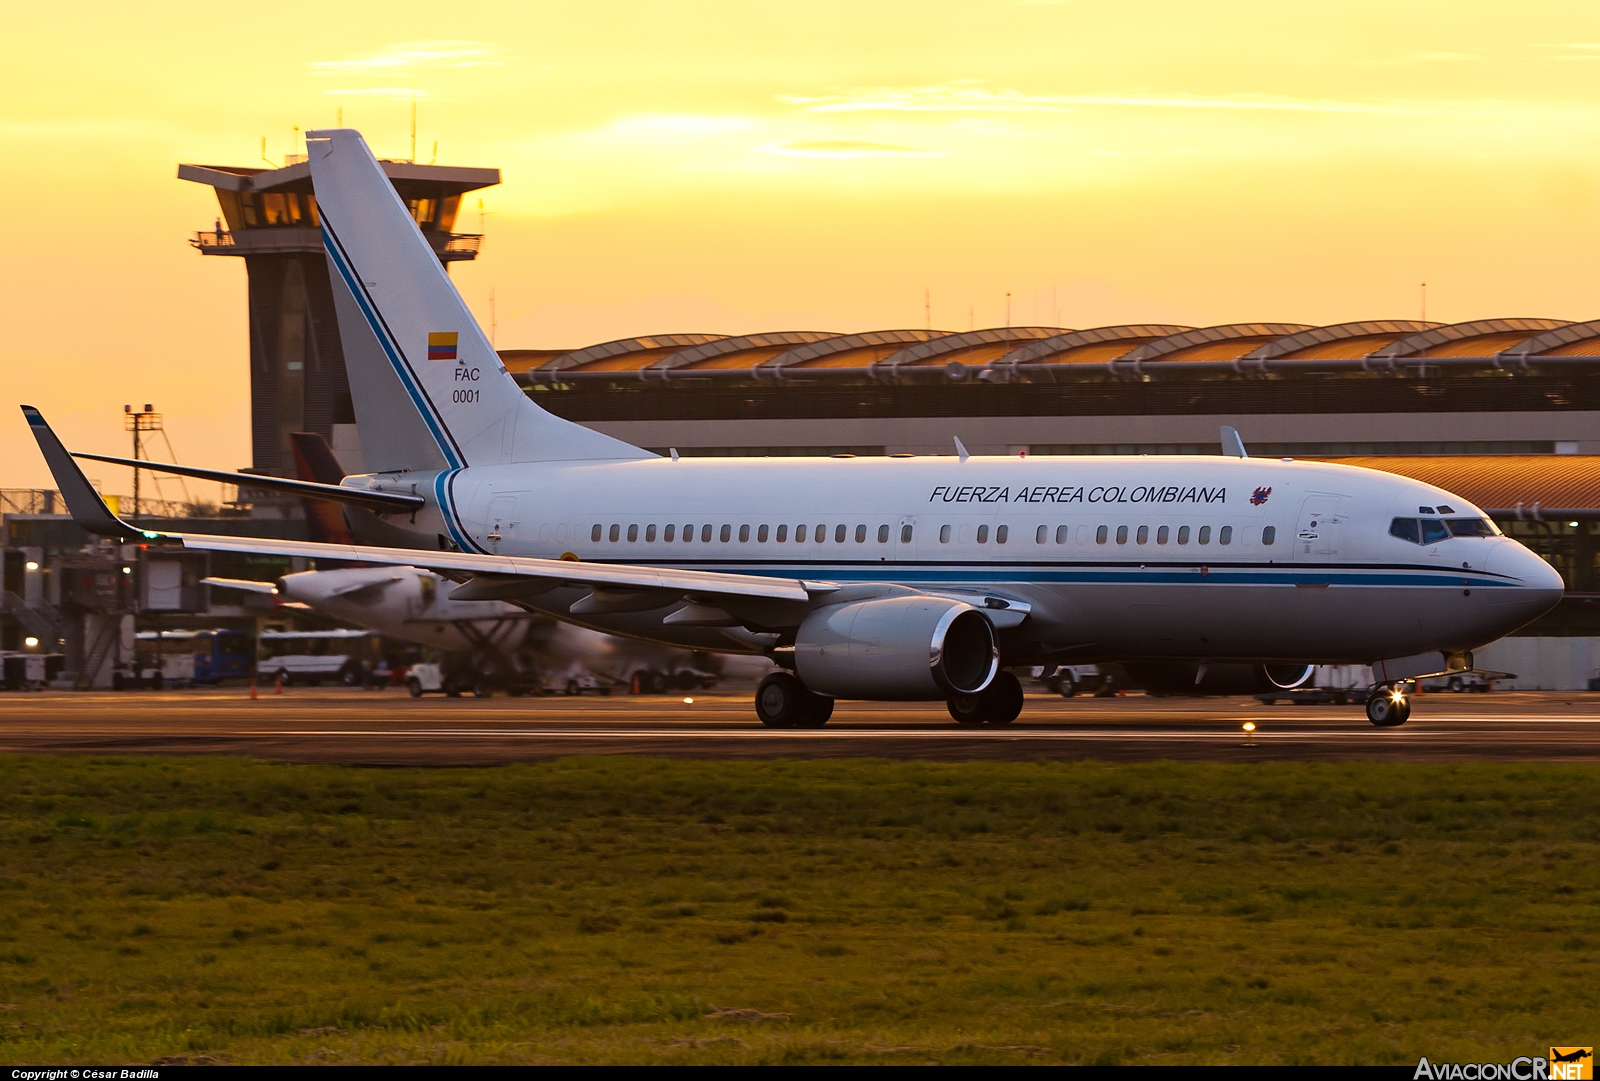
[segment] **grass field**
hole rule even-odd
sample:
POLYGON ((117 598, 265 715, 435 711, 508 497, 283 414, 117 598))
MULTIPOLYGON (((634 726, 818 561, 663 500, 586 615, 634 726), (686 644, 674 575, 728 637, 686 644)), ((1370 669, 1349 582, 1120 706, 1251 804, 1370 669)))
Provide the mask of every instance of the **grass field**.
POLYGON ((1600 922, 1600 769, 1584 766, 1252 765, 670 761, 611 757, 482 770, 371 770, 198 759, 0 759, 0 1061, 42 1064, 193 1062, 846 1062, 1305 1063, 1506 1060, 1557 1043, 1595 1043, 1600 922))

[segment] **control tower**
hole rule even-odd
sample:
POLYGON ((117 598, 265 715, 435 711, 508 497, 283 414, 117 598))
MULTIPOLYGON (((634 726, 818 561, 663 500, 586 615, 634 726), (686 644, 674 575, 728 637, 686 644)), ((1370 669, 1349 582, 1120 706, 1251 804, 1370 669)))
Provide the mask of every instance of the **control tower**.
MULTIPOLYGON (((215 230, 198 232, 190 242, 203 255, 244 257, 248 273, 253 473, 293 476, 292 432, 314 431, 329 439, 347 469, 360 469, 355 423, 309 166, 303 155, 291 155, 282 168, 180 164, 177 177, 214 188, 222 212, 215 230)), ((477 257, 482 235, 454 232, 463 194, 500 183, 500 170, 450 167, 384 160, 381 166, 444 265, 477 257)))

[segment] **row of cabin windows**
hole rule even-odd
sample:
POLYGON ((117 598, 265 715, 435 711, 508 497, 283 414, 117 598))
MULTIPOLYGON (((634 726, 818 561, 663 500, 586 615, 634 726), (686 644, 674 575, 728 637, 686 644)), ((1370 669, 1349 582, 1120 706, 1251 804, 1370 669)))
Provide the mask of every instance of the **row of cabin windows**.
MULTIPOLYGON (((1181 525, 1175 531, 1176 544, 1188 545, 1192 538, 1201 546, 1212 542, 1213 527, 1205 524, 1192 533, 1190 525, 1181 525)), ((703 543, 712 542, 714 531, 718 540, 726 544, 733 539, 734 527, 726 523, 718 528, 706 524, 699 526, 699 540, 703 543)), ((603 536, 614 542, 622 540, 624 527, 613 523, 607 531, 601 524, 593 524, 590 540, 600 542, 603 536)), ((1165 545, 1174 539, 1172 527, 1162 524, 1154 530, 1155 544, 1165 545)), ((1217 542, 1221 545, 1231 545, 1234 529, 1230 524, 1217 529, 1217 542)), ((1141 524, 1133 534, 1136 544, 1148 544, 1151 538, 1151 527, 1141 524)), ((850 526, 840 524, 833 527, 833 540, 843 544, 851 534, 850 526)), ((997 525, 993 532, 996 544, 1007 544, 1009 537, 1009 526, 997 525)), ((1275 526, 1265 526, 1261 533, 1261 544, 1269 547, 1275 543, 1275 526)), ((1069 526, 1060 524, 1054 531, 1055 544, 1066 544, 1069 538, 1069 526)), ((1110 536, 1110 527, 1101 524, 1095 531, 1095 544, 1107 544, 1110 536)), ((856 543, 866 543, 869 533, 867 524, 856 524, 853 531, 856 543)), ((816 543, 826 542, 828 535, 828 525, 817 524, 812 535, 816 543)), ((794 526, 793 541, 801 544, 808 539, 808 525, 794 526)), ((990 527, 985 524, 977 527, 976 540, 980 545, 990 542, 990 527)), ((1128 544, 1130 528, 1120 524, 1115 531, 1116 544, 1128 544)), ((662 542, 675 542, 677 526, 669 523, 661 531, 662 542)), ((739 543, 750 542, 752 530, 751 525, 741 525, 736 528, 739 543)), ((877 543, 889 543, 890 525, 880 524, 876 529, 877 543)), ((1046 544, 1050 534, 1048 525, 1039 525, 1035 533, 1036 544, 1046 544)), ((643 538, 648 544, 657 541, 657 525, 643 526, 643 538)), ((789 540, 789 526, 778 525, 773 539, 780 544, 789 540)), ((900 543, 911 543, 914 527, 903 523, 900 532, 900 543)), ((640 538, 640 525, 626 526, 626 541, 637 542, 640 538)), ((696 525, 687 524, 682 527, 682 541, 695 541, 696 525)), ((942 525, 939 531, 939 543, 950 543, 952 536, 952 525, 942 525)), ((754 527, 757 543, 766 543, 769 538, 769 526, 754 527)), ((1079 544, 1086 541, 1087 526, 1079 526, 1079 544)))
MULTIPOLYGON (((1189 545, 1192 536, 1201 546, 1212 542, 1213 528, 1208 525, 1199 527, 1196 534, 1187 524, 1176 528, 1176 544, 1189 545)), ((1160 525, 1154 531, 1155 544, 1166 545, 1173 539, 1173 531, 1170 526, 1160 525)), ((1150 526, 1140 525, 1133 534, 1135 542, 1142 545, 1149 543, 1151 536, 1150 526)), ((1222 526, 1217 532, 1217 542, 1222 545, 1231 545, 1234 531, 1232 526, 1222 526)), ((1054 543, 1067 544, 1070 538, 1070 526, 1060 525, 1054 529, 1054 543)), ((1100 525, 1095 529, 1095 544, 1106 544, 1110 537, 1110 526, 1100 525)), ((1275 544, 1275 526, 1267 526, 1262 529, 1261 544, 1268 546, 1275 544)), ((1050 528, 1041 524, 1035 531, 1036 544, 1046 544, 1050 537, 1050 528)), ((1115 537, 1118 544, 1128 544, 1130 528, 1122 524, 1116 528, 1115 537)), ((1004 544, 1008 541, 1008 526, 1001 525, 994 528, 995 543, 1004 544)), ((976 537, 978 544, 987 543, 989 539, 989 526, 978 526, 976 537)), ((946 525, 940 528, 940 543, 949 543, 953 527, 946 525)), ((1086 543, 1088 526, 1079 526, 1078 543, 1086 543)))
MULTIPOLYGON (((714 534, 723 544, 733 540, 734 527, 726 523, 718 527, 706 524, 699 526, 699 540, 703 543, 711 542, 714 534)), ((825 524, 815 525, 813 533, 805 523, 793 527, 793 540, 797 543, 806 542, 809 533, 818 544, 827 541, 829 527, 825 524)), ((757 543, 767 543, 771 534, 773 540, 780 543, 789 541, 790 529, 789 525, 778 525, 773 534, 765 524, 754 528, 757 543)), ((591 531, 591 541, 600 542, 603 536, 615 543, 623 538, 623 527, 613 523, 607 531, 601 524, 594 524, 591 531)), ((833 527, 833 538, 836 543, 844 543, 852 533, 849 526, 840 524, 833 527)), ((678 535, 678 526, 669 523, 661 529, 662 542, 674 542, 678 535)), ((867 524, 857 524, 853 530, 854 542, 865 543, 870 535, 867 524)), ((889 543, 891 530, 887 523, 876 526, 876 542, 883 544, 889 543)), ((657 525, 651 524, 643 527, 643 538, 648 544, 657 541, 657 525)), ((696 537, 696 525, 687 524, 682 527, 682 542, 693 542, 696 537)), ((626 528, 626 541, 637 542, 640 538, 641 526, 629 524, 626 528)), ((752 531, 751 525, 741 525, 736 528, 739 542, 750 542, 752 531)), ((906 524, 901 527, 900 543, 910 543, 913 535, 912 525, 906 524)))

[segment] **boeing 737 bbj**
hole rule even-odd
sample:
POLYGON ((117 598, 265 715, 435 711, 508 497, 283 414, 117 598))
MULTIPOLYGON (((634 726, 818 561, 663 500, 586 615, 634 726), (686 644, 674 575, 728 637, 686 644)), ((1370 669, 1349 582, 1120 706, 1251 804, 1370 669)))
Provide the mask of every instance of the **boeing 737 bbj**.
POLYGON ((1297 686, 1317 663, 1371 663, 1378 686, 1367 706, 1374 725, 1402 724, 1409 714, 1406 680, 1472 667, 1471 652, 1549 611, 1563 592, 1557 572, 1457 495, 1404 478, 1340 465, 1252 459, 1228 429, 1229 455, 1200 457, 1003 457, 957 456, 823 459, 694 459, 659 456, 546 413, 512 381, 358 132, 312 131, 306 141, 367 473, 330 485, 162 467, 342 501, 359 546, 140 531, 112 516, 37 411, 23 407, 76 520, 97 533, 218 551, 241 551, 424 567, 457 581, 452 598, 502 600, 604 631, 698 649, 769 655, 783 667, 757 689, 756 712, 768 726, 822 725, 838 699, 944 700, 961 723, 1008 723, 1020 712, 1023 691, 1006 666, 1119 661, 1204 689, 1231 668, 1273 687, 1297 686))

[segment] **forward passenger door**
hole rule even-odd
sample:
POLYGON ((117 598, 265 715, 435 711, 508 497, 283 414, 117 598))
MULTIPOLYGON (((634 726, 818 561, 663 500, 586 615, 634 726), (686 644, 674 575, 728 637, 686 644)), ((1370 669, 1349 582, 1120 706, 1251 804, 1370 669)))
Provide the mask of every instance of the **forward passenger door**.
POLYGON ((1304 561, 1320 561, 1338 554, 1342 528, 1345 518, 1343 497, 1330 494, 1312 494, 1303 504, 1294 540, 1294 551, 1296 559, 1304 561))

